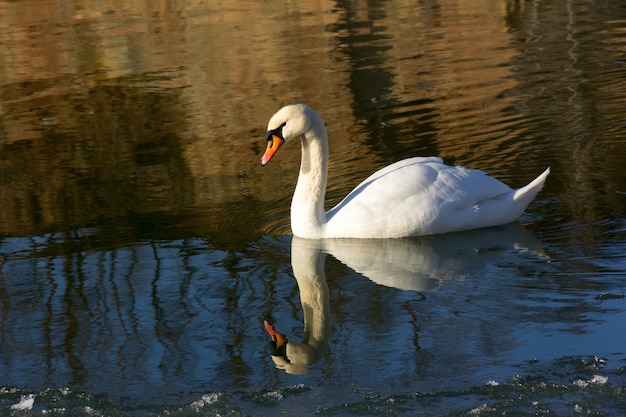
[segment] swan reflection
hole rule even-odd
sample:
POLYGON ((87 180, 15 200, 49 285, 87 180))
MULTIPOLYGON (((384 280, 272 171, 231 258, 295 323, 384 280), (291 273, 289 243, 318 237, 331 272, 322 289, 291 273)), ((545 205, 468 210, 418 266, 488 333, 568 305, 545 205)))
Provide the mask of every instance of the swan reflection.
POLYGON ((311 240, 294 237, 292 241, 291 261, 294 274, 297 282, 304 315, 304 336, 302 342, 294 342, 289 340, 283 335, 277 332, 271 324, 266 321, 265 326, 272 339, 270 346, 271 354, 277 368, 284 369, 287 373, 296 374, 303 374, 307 372, 308 365, 315 362, 322 356, 326 349, 330 333, 330 309, 329 292, 324 267, 326 255, 322 250, 322 240, 311 240))
POLYGON ((293 237, 291 252, 292 269, 298 285, 304 316, 304 335, 301 343, 289 340, 275 329, 272 323, 265 322, 266 328, 271 337, 271 355, 277 367, 293 374, 305 374, 309 365, 320 359, 326 350, 330 334, 330 307, 329 292, 324 268, 326 255, 330 254, 345 265, 380 285, 411 291, 432 291, 451 281, 463 281, 467 276, 479 274, 490 266, 505 264, 507 256, 519 256, 519 252, 529 251, 539 256, 545 256, 541 244, 534 235, 517 222, 508 225, 453 234, 397 239, 326 239, 316 240, 293 237))
POLYGON ((421 291, 431 291, 450 281, 461 281, 467 276, 478 273, 496 262, 501 263, 504 256, 522 251, 530 251, 545 257, 541 243, 533 235, 520 224, 516 222, 507 225, 457 233, 410 238, 394 239, 330 239, 324 241, 324 251, 331 254, 345 265, 380 285, 404 290, 421 291))

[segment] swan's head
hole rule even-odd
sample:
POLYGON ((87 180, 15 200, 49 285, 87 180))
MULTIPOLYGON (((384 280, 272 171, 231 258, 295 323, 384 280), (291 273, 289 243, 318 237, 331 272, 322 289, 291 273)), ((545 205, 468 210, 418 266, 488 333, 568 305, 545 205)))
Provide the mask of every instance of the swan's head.
POLYGON ((274 326, 270 324, 266 319, 264 323, 266 330, 271 337, 270 348, 271 355, 277 363, 288 364, 290 363, 287 353, 287 349, 288 339, 283 335, 275 330, 274 326))
POLYGON ((265 328, 271 337, 270 348, 270 353, 277 368, 284 369, 288 374, 303 375, 307 373, 308 365, 313 362, 316 355, 315 349, 305 343, 290 343, 285 336, 277 332, 269 322, 265 321, 265 328))
POLYGON ((299 137, 305 133, 310 129, 311 125, 312 116, 319 118, 313 109, 303 104, 294 104, 283 107, 272 116, 268 124, 266 137, 268 144, 265 152, 261 160, 261 165, 265 165, 283 144, 294 138, 299 137))

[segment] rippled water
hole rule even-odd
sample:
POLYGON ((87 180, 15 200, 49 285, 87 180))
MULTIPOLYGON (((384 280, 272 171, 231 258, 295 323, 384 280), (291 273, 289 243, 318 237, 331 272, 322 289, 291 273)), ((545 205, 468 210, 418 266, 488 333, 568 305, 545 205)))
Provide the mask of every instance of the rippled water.
POLYGON ((0 415, 205 416, 275 415, 384 416, 445 415, 626 415, 626 215, 626 178, 623 168, 626 145, 626 7, 619 1, 539 2, 501 1, 443 2, 252 1, 208 2, 60 2, 25 1, 0 3, 0 327, 0 415), (550 165, 549 182, 516 225, 457 234, 388 241, 303 242, 290 236, 288 210, 300 160, 298 144, 288 144, 266 168, 259 165, 267 120, 281 105, 303 101, 316 108, 326 122, 331 142, 328 205, 335 203, 374 170, 405 157, 439 155, 449 163, 483 169, 514 187, 522 186, 550 165), (290 363, 272 351, 264 320, 289 339, 290 363))

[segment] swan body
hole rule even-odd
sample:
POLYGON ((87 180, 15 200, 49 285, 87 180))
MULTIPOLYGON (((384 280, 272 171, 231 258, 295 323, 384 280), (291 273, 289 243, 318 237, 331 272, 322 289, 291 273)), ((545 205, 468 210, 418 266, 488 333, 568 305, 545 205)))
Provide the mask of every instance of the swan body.
POLYGON ((328 162, 328 140, 323 121, 313 109, 303 103, 282 107, 269 121, 267 136, 268 145, 260 164, 265 165, 283 144, 297 137, 301 137, 302 155, 300 171, 291 206, 291 227, 294 235, 305 238, 394 238, 437 234, 474 229, 505 224, 516 221, 543 186, 550 172, 549 168, 529 184, 516 190, 478 170, 446 165, 437 157, 415 157, 399 161, 376 172, 363 181, 336 206, 325 213, 324 208, 328 162))

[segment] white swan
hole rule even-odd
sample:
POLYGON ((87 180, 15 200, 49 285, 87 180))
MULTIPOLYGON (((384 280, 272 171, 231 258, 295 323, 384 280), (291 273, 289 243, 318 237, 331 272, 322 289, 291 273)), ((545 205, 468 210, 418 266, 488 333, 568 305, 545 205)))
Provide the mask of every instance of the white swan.
POLYGON ((414 157, 394 163, 374 173, 355 188, 336 206, 325 213, 324 208, 328 162, 328 139, 323 121, 313 109, 303 104, 283 106, 269 121, 267 136, 268 146, 261 160, 262 165, 266 165, 282 144, 297 137, 301 137, 302 153, 301 167, 291 206, 291 226, 293 235, 306 238, 392 238, 436 234, 473 229, 510 223, 518 219, 531 201, 542 188, 549 173, 549 168, 533 181, 520 189, 514 190, 481 171, 445 165, 441 159, 436 157, 414 157))

